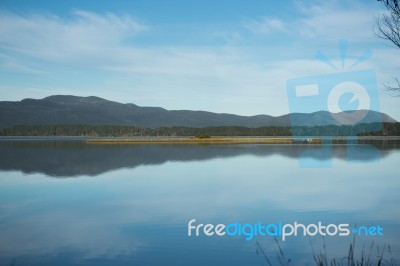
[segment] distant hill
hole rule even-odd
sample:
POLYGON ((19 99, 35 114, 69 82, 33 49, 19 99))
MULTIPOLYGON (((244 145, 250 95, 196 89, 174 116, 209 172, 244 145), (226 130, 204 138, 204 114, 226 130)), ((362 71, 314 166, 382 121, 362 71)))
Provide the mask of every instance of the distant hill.
MULTIPOLYGON (((99 98, 94 96, 86 97, 82 97, 66 95, 57 95, 48 97, 41 99, 26 99, 14 102, 8 101, 0 102, 0 127, 9 127, 15 125, 34 125, 71 124, 75 125, 79 124, 94 125, 130 125, 153 128, 158 127, 183 126, 188 127, 225 126, 259 127, 268 126, 309 126, 338 125, 338 123, 328 111, 321 111, 309 114, 295 113, 275 117, 267 115, 243 116, 231 114, 184 110, 168 110, 158 107, 141 107, 134 104, 124 104, 99 98)), ((372 111, 358 110, 359 115, 368 112, 363 121, 348 121, 349 125, 355 122, 363 123, 384 122, 396 122, 396 120, 383 113, 372 111)))

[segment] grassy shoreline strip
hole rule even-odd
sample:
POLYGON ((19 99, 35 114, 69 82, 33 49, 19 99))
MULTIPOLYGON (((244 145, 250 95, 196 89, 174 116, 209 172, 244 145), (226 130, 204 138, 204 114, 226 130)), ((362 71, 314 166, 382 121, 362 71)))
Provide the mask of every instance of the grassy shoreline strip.
POLYGON ((320 144, 323 140, 316 138, 310 139, 300 142, 296 141, 292 138, 238 138, 216 137, 204 139, 190 138, 171 138, 149 139, 92 139, 84 140, 85 143, 92 144, 292 144, 296 143, 313 144, 320 144))

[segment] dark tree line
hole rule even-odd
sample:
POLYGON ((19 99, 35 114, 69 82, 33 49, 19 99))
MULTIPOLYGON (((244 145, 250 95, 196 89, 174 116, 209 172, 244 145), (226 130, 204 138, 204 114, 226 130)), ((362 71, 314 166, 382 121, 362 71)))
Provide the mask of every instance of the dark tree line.
POLYGON ((123 137, 146 136, 194 136, 202 134, 213 136, 354 136, 358 135, 369 136, 400 136, 400 123, 371 123, 367 124, 360 124, 352 126, 344 125, 338 126, 334 125, 309 127, 305 126, 290 127, 288 126, 272 126, 255 128, 251 128, 236 126, 223 126, 200 128, 178 127, 145 128, 132 126, 78 125, 19 125, 8 128, 0 129, 0 136, 43 136, 47 137, 58 136, 102 137, 123 137))

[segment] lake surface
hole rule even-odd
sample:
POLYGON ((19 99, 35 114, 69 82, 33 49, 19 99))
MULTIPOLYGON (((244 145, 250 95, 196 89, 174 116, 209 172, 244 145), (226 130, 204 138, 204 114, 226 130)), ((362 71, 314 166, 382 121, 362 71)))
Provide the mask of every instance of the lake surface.
POLYGON ((276 264, 279 247, 283 250, 286 259, 291 259, 291 265, 313 265, 313 253, 325 252, 322 245, 325 241, 327 257, 340 259, 346 256, 354 235, 342 237, 289 237, 284 241, 278 237, 276 242, 272 236, 257 236, 247 242, 244 236, 188 236, 188 222, 195 218, 197 223, 227 224, 234 223, 303 223, 350 224, 351 228, 363 226, 382 226, 384 236, 356 236, 356 257, 363 248, 373 257, 386 245, 390 245, 391 256, 386 248, 385 258, 400 260, 400 141, 393 139, 362 144, 340 145, 102 145, 85 144, 76 140, 2 140, 0 142, 0 265, 267 265, 262 250, 272 264, 276 264), (257 248, 257 241, 263 249, 257 248), (373 241, 373 250, 369 251, 373 241))

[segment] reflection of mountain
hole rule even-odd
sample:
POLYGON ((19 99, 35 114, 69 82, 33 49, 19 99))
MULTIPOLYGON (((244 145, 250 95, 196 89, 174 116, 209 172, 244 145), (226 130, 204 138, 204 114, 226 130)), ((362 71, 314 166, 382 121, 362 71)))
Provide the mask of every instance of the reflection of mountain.
MULTIPOLYGON (((300 145, 90 145, 77 141, 0 141, 0 170, 8 171, 13 170, 21 171, 25 173, 41 173, 55 177, 68 177, 82 175, 94 176, 105 172, 122 168, 133 168, 141 165, 160 164, 170 161, 189 161, 204 160, 225 157, 223 158, 245 155, 250 155, 266 157, 273 155, 279 155, 292 158, 298 158, 303 155, 305 151, 319 150, 322 146, 300 145)), ((374 145, 380 149, 373 149, 368 145, 355 145, 350 149, 343 145, 333 146, 332 152, 321 156, 320 153, 307 152, 307 156, 320 160, 325 160, 332 157, 341 159, 367 161, 376 159, 376 152, 380 150, 381 156, 386 156, 398 146, 398 142, 380 143, 378 147, 376 142, 374 145)))

